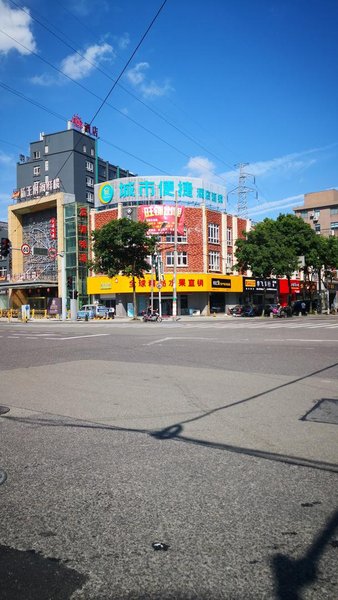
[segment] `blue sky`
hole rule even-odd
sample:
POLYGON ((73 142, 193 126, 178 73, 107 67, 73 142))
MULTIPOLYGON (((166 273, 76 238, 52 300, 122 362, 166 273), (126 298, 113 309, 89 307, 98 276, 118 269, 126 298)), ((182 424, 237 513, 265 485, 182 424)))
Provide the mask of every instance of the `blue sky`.
MULTIPOLYGON (((303 203, 303 194, 338 187, 338 4, 337 0, 208 0, 167 0, 159 16, 121 79, 93 123, 99 130, 99 155, 111 162, 140 175, 203 176, 231 191, 238 186, 238 170, 234 165, 248 163, 244 171, 256 177, 246 182, 255 192, 248 194, 249 216, 257 222, 267 216, 273 218, 303 203)), ((75 113, 90 122, 164 0, 24 0, 0 0, 0 220, 7 220, 7 207, 16 184, 16 164, 19 154, 29 154, 29 142, 39 140, 39 132, 52 133, 66 128, 66 121, 75 113)), ((237 194, 229 194, 228 212, 236 214, 237 194)))

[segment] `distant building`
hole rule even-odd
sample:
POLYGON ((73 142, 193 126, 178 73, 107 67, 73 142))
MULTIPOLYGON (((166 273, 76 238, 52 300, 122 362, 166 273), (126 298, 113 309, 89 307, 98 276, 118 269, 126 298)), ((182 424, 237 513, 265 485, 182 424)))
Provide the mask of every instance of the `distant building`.
MULTIPOLYGON (((263 292, 255 287, 263 283, 252 278, 248 292, 243 286, 243 277, 233 273, 235 244, 238 238, 242 238, 252 225, 250 221, 226 213, 226 191, 224 187, 200 178, 172 176, 140 176, 106 182, 95 186, 95 210, 90 213, 91 229, 98 229, 112 220, 124 217, 137 221, 147 221, 150 226, 150 233, 158 236, 156 278, 155 269, 136 282, 138 313, 142 312, 151 304, 158 309, 160 302, 162 315, 172 315, 173 310, 175 239, 175 211, 177 220, 177 261, 176 265, 177 309, 178 315, 222 313, 252 292, 263 292)), ((121 276, 111 278, 95 275, 88 277, 87 289, 92 300, 115 306, 117 317, 129 314, 132 301, 132 282, 130 278, 121 276)), ((271 291, 274 299, 277 293, 277 280, 275 280, 276 287, 271 291)))
POLYGON ((305 194, 304 197, 304 205, 293 209, 296 215, 303 219, 307 223, 319 234, 327 237, 331 235, 338 236, 338 190, 334 189, 305 194))
MULTIPOLYGON (((8 307, 8 290, 3 287, 7 281, 7 278, 9 274, 10 258, 10 254, 6 257, 2 256, 0 252, 0 309, 8 307)), ((8 238, 8 223, 6 222, 0 221, 0 238, 4 239, 8 238)))
POLYGON ((0 284, 0 290, 8 292, 10 297, 10 306, 16 308, 24 304, 30 304, 31 308, 43 310, 47 309, 53 298, 61 297, 61 261, 60 252, 65 252, 65 270, 69 299, 78 291, 79 303, 86 303, 87 299, 86 283, 88 254, 90 243, 89 213, 94 204, 94 185, 105 180, 125 177, 132 178, 132 173, 98 157, 97 146, 97 130, 74 115, 66 130, 50 134, 40 133, 40 140, 30 143, 30 156, 20 155, 17 167, 17 186, 12 195, 13 203, 9 208, 8 229, 8 236, 12 244, 12 266, 10 278, 5 284, 0 284))
POLYGON ((67 130, 49 134, 41 133, 38 141, 30 143, 30 156, 20 155, 20 160, 17 166, 17 188, 13 194, 17 201, 33 199, 51 191, 58 191, 74 195, 76 200, 94 205, 94 184, 115 178, 132 177, 133 173, 112 164, 99 157, 97 151, 97 138, 90 133, 85 131, 82 123, 82 130, 75 128, 74 119, 77 124, 79 117, 73 117, 73 121, 69 121, 67 130))

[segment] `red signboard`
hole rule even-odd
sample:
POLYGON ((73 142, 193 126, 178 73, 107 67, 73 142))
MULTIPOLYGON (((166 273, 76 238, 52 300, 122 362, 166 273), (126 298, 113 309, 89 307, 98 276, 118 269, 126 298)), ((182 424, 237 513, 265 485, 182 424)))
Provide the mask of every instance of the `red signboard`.
POLYGON ((88 212, 86 207, 80 207, 78 211, 78 259, 79 263, 83 265, 87 263, 88 261, 88 212))
POLYGON ((55 217, 52 217, 50 220, 50 236, 52 239, 56 239, 57 236, 56 231, 56 224, 57 222, 55 217))
POLYGON ((290 285, 291 289, 289 290, 288 280, 286 279, 280 279, 278 280, 279 284, 279 293, 284 294, 296 294, 300 293, 300 289, 301 281, 299 280, 295 280, 291 279, 290 281, 290 285))
POLYGON ((175 211, 177 211, 177 235, 184 235, 184 207, 180 206, 175 207, 174 205, 143 205, 139 207, 138 215, 140 221, 144 221, 148 223, 149 227, 148 233, 151 235, 165 235, 174 233, 175 225, 175 211))

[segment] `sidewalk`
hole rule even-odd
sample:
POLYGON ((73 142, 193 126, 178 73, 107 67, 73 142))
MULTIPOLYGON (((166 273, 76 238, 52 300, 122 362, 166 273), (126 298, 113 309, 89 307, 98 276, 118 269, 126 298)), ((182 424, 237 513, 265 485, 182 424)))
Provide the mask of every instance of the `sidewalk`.
MULTIPOLYGON (((261 320, 268 321, 273 320, 274 322, 279 321, 283 322, 286 321, 290 322, 294 319, 301 320, 334 319, 338 319, 338 315, 317 314, 302 316, 294 315, 293 317, 286 319, 280 319, 260 316, 254 317, 236 317, 222 313, 221 314, 206 316, 202 315, 194 316, 190 316, 186 315, 177 317, 174 321, 171 316, 163 317, 163 322, 194 322, 194 323, 203 322, 227 322, 244 320, 247 321, 257 321, 261 320)), ((142 323, 143 321, 141 315, 136 319, 129 317, 117 317, 114 319, 92 319, 88 321, 83 320, 74 320, 68 319, 65 321, 55 318, 33 318, 29 320, 30 323, 67 324, 73 324, 109 323, 113 325, 115 323, 133 323, 137 322, 142 323)), ((0 317, 0 322, 9 323, 23 323, 22 321, 14 317, 9 320, 7 317, 0 317)))

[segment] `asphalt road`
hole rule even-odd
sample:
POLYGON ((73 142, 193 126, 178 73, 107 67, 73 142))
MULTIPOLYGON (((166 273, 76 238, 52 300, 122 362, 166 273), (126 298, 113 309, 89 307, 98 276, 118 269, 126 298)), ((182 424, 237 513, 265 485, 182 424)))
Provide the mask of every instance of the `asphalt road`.
POLYGON ((0 467, 8 476, 0 485, 1 518, 0 533, 0 597, 4 600, 86 600, 131 599, 328 600, 338 598, 338 428, 338 316, 283 319, 216 319, 153 323, 111 321, 100 323, 0 323, 1 404, 11 409, 0 417, 0 467), (167 550, 152 548, 155 541, 169 545, 167 550))

